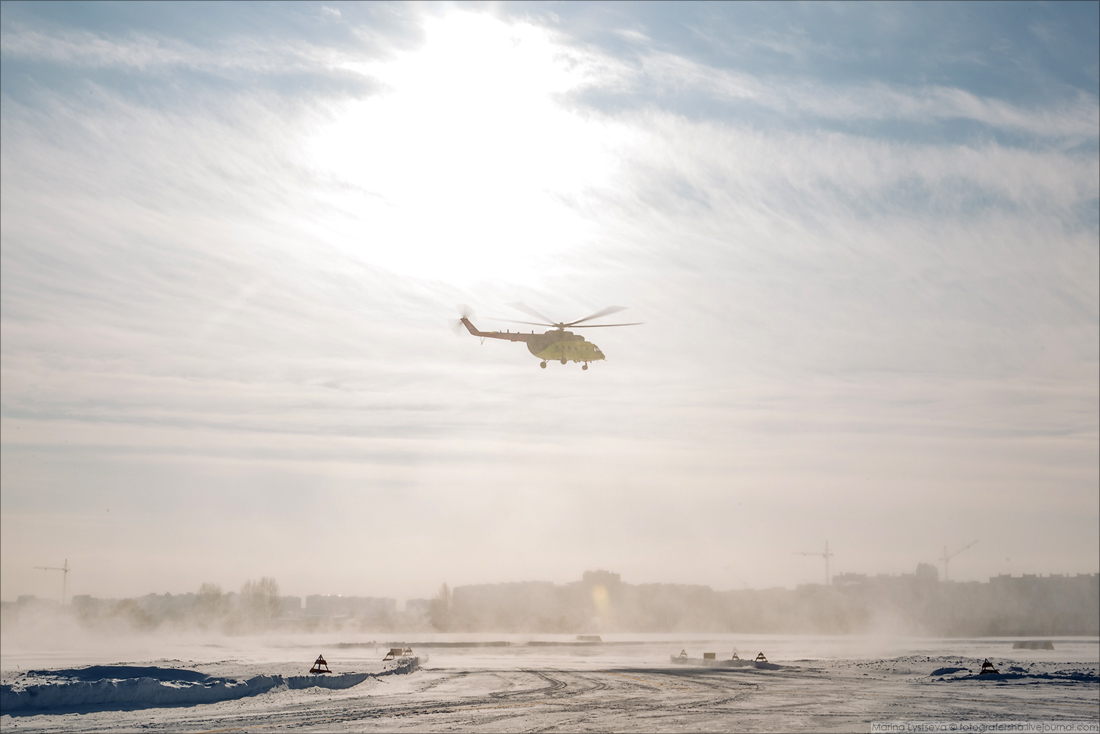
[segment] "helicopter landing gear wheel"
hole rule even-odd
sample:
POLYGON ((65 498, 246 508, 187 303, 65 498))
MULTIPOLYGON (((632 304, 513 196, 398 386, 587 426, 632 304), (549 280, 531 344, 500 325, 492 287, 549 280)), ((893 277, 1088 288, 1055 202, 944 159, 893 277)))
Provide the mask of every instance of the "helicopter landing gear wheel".
POLYGON ((582 366, 582 370, 588 370, 588 364, 586 363, 585 362, 582 366))
POLYGON ((568 360, 566 358, 562 358, 560 361, 562 365, 568 364, 567 363, 568 360))
POLYGON ((547 363, 546 361, 542 361, 541 363, 540 361, 540 367, 544 369, 547 367, 547 363))

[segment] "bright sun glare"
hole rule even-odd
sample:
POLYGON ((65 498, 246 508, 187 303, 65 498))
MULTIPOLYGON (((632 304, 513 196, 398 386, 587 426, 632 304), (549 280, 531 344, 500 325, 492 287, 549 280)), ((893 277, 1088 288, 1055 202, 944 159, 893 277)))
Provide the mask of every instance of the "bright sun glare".
POLYGON ((592 227, 568 204, 590 188, 606 185, 614 169, 613 147, 624 139, 609 123, 567 107, 561 96, 593 81, 591 66, 582 54, 555 43, 549 32, 526 23, 507 24, 487 14, 455 12, 427 21, 424 47, 390 61, 354 64, 353 69, 383 82, 387 91, 343 106, 332 121, 309 141, 307 151, 311 164, 351 185, 344 194, 332 194, 330 200, 343 214, 319 225, 318 237, 369 262, 403 274, 434 278, 458 284, 495 279, 534 284, 549 258, 585 244, 592 227))

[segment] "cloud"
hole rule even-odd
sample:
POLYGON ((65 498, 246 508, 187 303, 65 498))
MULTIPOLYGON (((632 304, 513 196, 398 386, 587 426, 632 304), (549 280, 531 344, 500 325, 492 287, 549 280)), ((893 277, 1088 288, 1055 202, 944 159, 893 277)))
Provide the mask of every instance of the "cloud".
POLYGON ((871 121, 902 121, 930 124, 953 120, 967 120, 998 130, 1023 133, 1070 146, 1095 138, 1100 122, 1096 96, 1080 92, 1055 104, 1027 108, 999 99, 980 96, 959 88, 939 85, 905 86, 880 82, 845 84, 800 81, 796 78, 768 77, 713 67, 674 53, 653 51, 642 56, 627 92, 648 99, 696 94, 719 100, 750 102, 764 109, 803 120, 805 125, 822 119, 848 122, 871 121))
MULTIPOLYGON (((779 546, 842 527, 854 554, 864 508, 877 507, 876 519, 941 523, 944 503, 958 510, 934 532, 911 530, 895 553, 906 558, 979 521, 998 492, 1013 498, 1011 528, 1028 529, 1036 506, 1095 520, 1099 292, 1095 213, 1100 176, 1096 152, 1071 143, 1096 133, 1096 98, 1073 94, 1045 110, 955 86, 774 78, 693 61, 685 49, 644 50, 638 58, 574 40, 568 19, 549 28, 460 12, 423 23, 422 46, 375 44, 359 54, 313 41, 284 51, 251 37, 206 48, 170 35, 4 30, 4 57, 62 65, 96 93, 75 95, 49 85, 3 101, 2 298, 5 569, 17 548, 64 506, 112 507, 188 546, 172 517, 227 530, 227 518, 260 512, 265 520, 220 539, 224 557, 328 528, 349 558, 366 522, 381 542, 447 550, 448 581, 508 580, 483 560, 499 545, 529 535, 532 574, 569 580, 588 565, 612 565, 635 580, 723 582, 719 576, 676 577, 688 556, 669 517, 745 518, 721 553, 779 546), (643 327, 587 333, 610 357, 592 370, 540 369, 522 347, 453 337, 445 327, 459 301, 472 304, 486 321, 516 299, 563 320, 621 303, 643 327), (100 69, 125 69, 127 78, 171 80, 198 68, 267 73, 301 68, 311 79, 335 69, 378 81, 370 97, 306 90, 289 94, 189 80, 186 104, 155 105, 100 69), (859 121, 900 120, 927 125, 966 119, 988 131, 971 139, 893 135, 859 121), (526 530, 505 527, 508 515, 523 516, 526 530), (482 545, 468 553, 470 527, 482 545), (418 519, 394 530, 392 517, 418 519)), ((369 570, 413 595, 436 586, 414 559, 369 570)), ((273 555, 286 587, 313 594, 315 558, 273 555)), ((755 585, 799 578, 799 572, 778 561, 740 575, 755 585)), ((90 513, 79 536, 91 547, 97 525, 90 513)), ((326 577, 334 584, 364 570, 347 566, 326 577)))
POLYGON ((23 61, 48 62, 78 68, 129 68, 148 71, 160 67, 265 70, 288 66, 288 58, 296 55, 293 49, 269 50, 248 39, 240 39, 240 44, 234 44, 232 53, 228 48, 213 51, 202 49, 180 40, 136 33, 126 38, 118 38, 88 31, 76 31, 45 33, 30 29, 19 29, 4 33, 0 42, 0 51, 11 58, 23 61))

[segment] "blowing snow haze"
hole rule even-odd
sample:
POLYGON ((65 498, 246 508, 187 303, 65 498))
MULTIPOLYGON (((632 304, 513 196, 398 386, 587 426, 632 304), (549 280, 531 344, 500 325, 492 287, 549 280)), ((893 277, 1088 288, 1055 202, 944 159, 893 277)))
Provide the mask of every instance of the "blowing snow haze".
POLYGON ((903 574, 981 539, 949 562, 952 581, 985 581, 1000 574, 1095 574, 1100 553, 1100 84, 1097 4, 232 4, 3 3, 0 19, 1 597, 59 598, 61 573, 35 569, 69 564, 68 594, 119 598, 276 578, 281 593, 429 599, 437 589, 533 580, 565 586, 590 569, 611 569, 633 584, 697 584, 723 592, 821 582, 827 540, 833 574, 903 574), (564 323, 618 304, 641 326, 588 333, 608 357, 589 368, 536 361, 518 345, 450 333, 458 304, 470 304, 480 330, 504 329, 514 301, 564 323))

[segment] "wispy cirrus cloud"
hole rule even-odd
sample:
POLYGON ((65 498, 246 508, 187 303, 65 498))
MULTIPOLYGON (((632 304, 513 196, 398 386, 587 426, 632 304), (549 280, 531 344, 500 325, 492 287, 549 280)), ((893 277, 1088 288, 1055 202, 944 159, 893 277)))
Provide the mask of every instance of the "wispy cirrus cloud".
MULTIPOLYGON (((1047 106, 952 79, 927 82, 876 74, 877 48, 851 47, 842 61, 861 64, 858 78, 753 70, 737 55, 704 57, 642 25, 607 45, 584 36, 583 23, 428 9, 398 38, 348 5, 337 15, 306 5, 321 30, 248 33, 249 21, 209 40, 161 29, 57 27, 5 19, 2 53, 35 83, 30 93, 3 93, 2 290, 5 594, 20 553, 41 552, 59 507, 81 505, 90 528, 108 504, 180 543, 177 579, 198 551, 172 523, 181 516, 211 528, 260 506, 266 530, 239 526, 220 549, 243 563, 279 563, 281 583, 301 594, 320 591, 312 560, 277 549, 255 559, 246 545, 271 549, 263 534, 331 530, 340 553, 353 558, 363 518, 419 517, 416 528, 377 527, 378 541, 447 548, 447 580, 464 584, 476 565, 489 582, 513 577, 483 559, 508 540, 504 519, 521 516, 535 543, 529 574, 568 581, 587 565, 610 565, 637 580, 689 580, 723 587, 720 575, 676 576, 691 549, 666 528, 670 514, 752 518, 720 552, 784 546, 829 527, 876 572, 895 572, 941 541, 918 529, 898 535, 888 556, 860 539, 868 507, 878 523, 934 524, 942 535, 970 530, 996 496, 1012 498, 1005 534, 1033 533, 1035 508, 1057 507, 1061 525, 1043 537, 1050 556, 1093 564, 1072 542, 1094 546, 1099 299, 1097 286, 1095 96, 1058 87, 1047 106), (609 358, 588 372, 540 368, 522 347, 451 336, 445 325, 459 301, 475 306, 484 329, 515 299, 567 320, 617 302, 645 327, 590 332, 609 358), (370 94, 315 83, 333 72, 371 81, 370 94), (277 91, 253 80, 287 74, 306 80, 277 91), (470 549, 469 527, 481 528, 484 548, 470 549), (630 523, 607 521, 629 505, 630 523), (325 22, 344 34, 327 42, 325 22)), ((413 597, 442 580, 392 558, 370 574, 413 597)), ((753 585, 804 581, 792 565, 777 561, 741 574, 753 585)), ((165 564, 151 571, 123 547, 113 560, 132 579, 165 578, 165 564)), ((806 63, 844 44, 813 32, 800 50, 806 63)), ((788 31, 761 37, 789 56, 788 31)), ((732 12, 722 4, 682 12, 732 12)), ((410 6, 366 6, 393 14, 410 6)))
POLYGON ((1044 141, 1053 141, 1072 146, 1095 137, 1100 126, 1097 97, 1083 92, 1071 93, 1053 105, 1023 106, 1001 99, 978 95, 963 89, 935 84, 916 86, 877 82, 842 84, 805 81, 795 77, 768 77, 713 67, 680 55, 653 50, 641 56, 639 65, 632 70, 628 86, 619 81, 608 89, 647 98, 697 95, 721 101, 750 103, 804 124, 824 120, 847 122, 878 121, 900 121, 923 124, 932 124, 955 120, 969 121, 997 130, 1023 133, 1044 141))
POLYGON ((276 48, 257 40, 244 37, 230 40, 214 48, 200 47, 179 39, 145 33, 136 33, 121 37, 88 31, 66 31, 50 33, 18 27, 7 30, 0 39, 0 51, 11 58, 23 61, 45 62, 85 69, 131 69, 143 71, 171 68, 212 69, 229 69, 264 72, 312 68, 328 65, 340 57, 332 51, 302 43, 292 43, 276 48))
MULTIPOLYGON (((906 86, 881 83, 842 85, 801 82, 797 77, 767 77, 714 67, 682 55, 653 49, 642 53, 633 67, 615 58, 563 45, 560 49, 570 70, 585 69, 581 88, 658 97, 676 94, 696 94, 721 100, 747 100, 766 109, 788 115, 845 121, 894 120, 927 123, 966 119, 993 128, 1067 140, 1071 145, 1095 137, 1100 121, 1096 96, 1080 92, 1050 106, 1021 107, 1005 100, 977 95, 960 88, 940 85, 906 86)), ((304 42, 281 43, 277 46, 249 37, 221 39, 216 47, 202 47, 177 39, 146 33, 122 37, 84 31, 47 33, 15 26, 0 36, 0 50, 15 59, 91 68, 138 69, 183 68, 272 73, 295 71, 327 72, 336 69, 370 70, 361 61, 363 51, 340 50, 304 42)), ((635 32, 634 40, 643 46, 653 45, 649 38, 635 32)))

